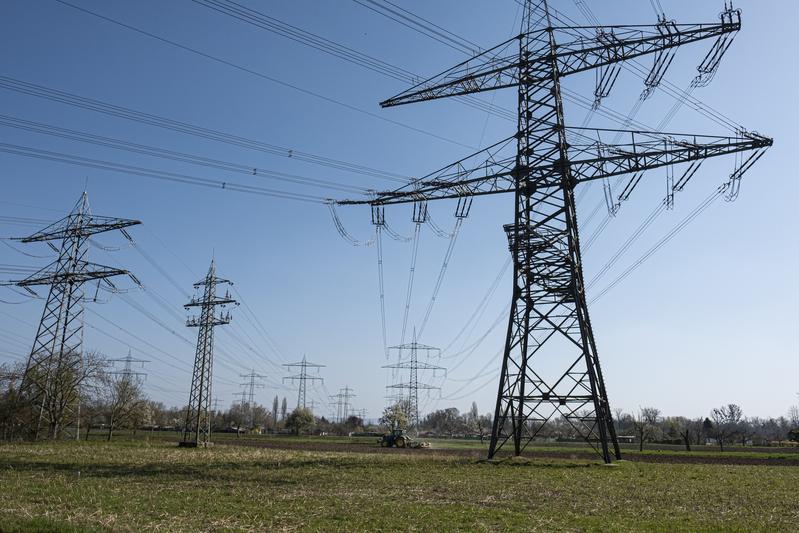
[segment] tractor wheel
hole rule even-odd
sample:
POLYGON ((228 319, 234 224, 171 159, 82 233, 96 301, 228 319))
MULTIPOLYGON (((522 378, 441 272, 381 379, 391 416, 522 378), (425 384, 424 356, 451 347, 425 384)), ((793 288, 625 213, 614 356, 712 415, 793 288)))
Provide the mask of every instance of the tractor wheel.
POLYGON ((399 448, 405 448, 406 446, 406 441, 404 437, 398 437, 395 442, 396 447, 399 448))
POLYGON ((388 442, 385 440, 381 440, 380 442, 380 446, 382 447, 386 447, 388 446, 388 442))

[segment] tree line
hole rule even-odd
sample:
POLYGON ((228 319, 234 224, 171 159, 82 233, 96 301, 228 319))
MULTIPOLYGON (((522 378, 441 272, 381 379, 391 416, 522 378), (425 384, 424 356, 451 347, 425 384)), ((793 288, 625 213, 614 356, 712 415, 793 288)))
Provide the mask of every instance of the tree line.
MULTIPOLYGON (((0 434, 4 439, 31 437, 35 427, 36 437, 59 438, 87 438, 100 432, 109 441, 118 430, 137 431, 143 429, 182 432, 187 407, 175 407, 151 400, 145 394, 142 380, 134 373, 114 371, 103 357, 96 353, 84 354, 81 365, 65 365, 40 371, 49 373, 49 386, 45 401, 34 407, 18 395, 25 368, 22 363, 0 365, 0 434)), ((690 450, 694 446, 710 444, 719 446, 742 445, 766 446, 787 441, 799 442, 799 406, 792 406, 786 415, 774 418, 747 417, 739 405, 730 403, 711 410, 706 417, 663 416, 658 408, 644 407, 631 414, 618 409, 613 414, 618 439, 624 443, 636 443, 641 450, 648 443, 679 444, 690 450)), ((401 401, 387 407, 377 423, 369 423, 357 416, 346 416, 343 420, 333 421, 300 407, 289 411, 287 398, 275 396, 271 408, 256 403, 238 402, 227 409, 212 411, 212 430, 242 433, 346 434, 378 432, 393 429, 410 429, 409 404, 401 401)), ((424 416, 413 429, 423 436, 432 437, 486 439, 492 431, 492 416, 480 413, 475 402, 464 414, 454 407, 436 410, 424 416)), ((552 419, 540 434, 540 438, 553 441, 579 440, 579 436, 568 421, 552 419)))

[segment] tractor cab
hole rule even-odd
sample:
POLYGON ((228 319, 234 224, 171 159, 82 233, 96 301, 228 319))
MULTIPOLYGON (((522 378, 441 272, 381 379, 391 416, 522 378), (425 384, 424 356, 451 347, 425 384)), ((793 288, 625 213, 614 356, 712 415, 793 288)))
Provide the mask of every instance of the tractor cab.
POLYGON ((405 448, 411 441, 411 439, 403 429, 395 429, 388 433, 384 434, 379 441, 378 441, 381 447, 390 447, 405 448))

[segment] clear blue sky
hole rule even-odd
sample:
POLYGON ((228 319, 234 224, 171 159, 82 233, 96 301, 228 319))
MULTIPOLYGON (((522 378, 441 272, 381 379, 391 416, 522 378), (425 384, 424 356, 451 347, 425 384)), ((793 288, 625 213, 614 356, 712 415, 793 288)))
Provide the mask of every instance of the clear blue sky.
MULTIPOLYGON (((89 306, 85 346, 121 358, 131 345, 135 356, 149 360, 147 387, 152 397, 174 405, 187 402, 195 332, 181 324, 186 294, 206 270, 212 255, 277 346, 274 351, 244 306, 233 310, 234 324, 219 333, 214 395, 227 407, 250 368, 270 376, 256 398, 267 405, 276 393, 295 403, 293 388, 280 388, 282 363, 307 358, 323 365, 324 384, 308 394, 319 402, 348 384, 356 393, 355 406, 379 416, 387 381, 380 328, 375 248, 353 247, 340 238, 324 205, 191 186, 0 152, 3 181, 0 215, 55 220, 74 204, 87 181, 94 213, 141 219, 145 224, 131 231, 141 249, 176 281, 181 291, 140 254, 115 235, 97 238, 102 244, 123 246, 117 253, 91 248, 93 261, 128 267, 148 288, 89 306), (130 305, 131 301, 190 342, 185 342, 130 305), (140 338, 135 339, 103 319, 119 325, 140 338)), ((790 23, 799 16, 797 3, 739 1, 744 25, 713 83, 693 94, 744 126, 774 137, 775 146, 746 177, 737 203, 718 201, 640 268, 591 306, 591 313, 612 405, 629 411, 652 404, 667 414, 703 416, 720 403, 739 402, 747 415, 779 416, 796 401, 799 366, 792 312, 799 295, 795 203, 799 192, 791 161, 797 124, 793 63, 798 52, 790 23)), ((0 75, 271 144, 408 176, 420 176, 515 132, 513 122, 447 100, 381 110, 377 102, 403 90, 407 84, 217 13, 188 0, 130 2, 69 0, 76 5, 372 114, 362 113, 174 47, 51 0, 7 0, 0 5, 0 37, 4 51, 0 75)), ((509 197, 477 199, 461 235, 422 343, 451 348, 438 363, 451 369, 440 396, 423 401, 426 410, 453 405, 465 410, 474 399, 482 412, 492 411, 506 320, 488 330, 509 303, 511 280, 507 273, 473 329, 453 343, 502 267, 508 253, 502 227, 513 216, 509 197), (474 350, 462 351, 484 336, 474 350)), ((170 131, 2 89, 1 114, 272 171, 337 182, 359 188, 386 189, 392 182, 170 131)), ((461 53, 349 1, 241 2, 266 14, 419 75, 432 75, 466 58, 461 53)), ((244 175, 0 126, 0 142, 188 175, 326 197, 347 197, 350 193, 244 175)), ((406 1, 401 6, 482 46, 492 46, 518 31, 518 5, 513 1, 406 1)), ((591 290, 596 295, 729 176, 733 159, 708 162, 675 203, 591 290)), ((663 197, 665 172, 653 171, 584 257, 589 281, 663 197)), ((0 304, 0 361, 26 356, 43 304, 0 288, 0 299, 20 305, 0 304)), ((385 273, 389 344, 398 344, 412 246, 385 239, 385 273)), ((448 242, 423 229, 409 325, 421 322, 448 242)), ((647 1, 586 1, 602 23, 653 23, 656 16, 647 1)), ((668 16, 682 22, 714 22, 723 2, 661 0, 668 16)), ((710 43, 682 48, 666 79, 680 88, 687 87, 710 43)), ((642 80, 624 71, 605 105, 626 115, 641 92, 642 80)), ((667 127, 672 131, 727 135, 725 128, 684 107, 667 127)), ((636 119, 651 126, 661 122, 674 100, 660 92, 647 101, 636 119)), ((367 208, 342 210, 343 223, 357 238, 368 239, 372 230, 367 208)), ((48 262, 0 245, 0 264, 42 266, 48 262)), ((389 223, 402 234, 412 233, 409 207, 387 209, 389 223)), ((566 81, 569 91, 591 98, 593 73, 566 81)), ((509 90, 482 95, 481 100, 513 110, 516 96, 509 90)), ((431 205, 435 220, 446 229, 453 225, 452 204, 431 205)), ((579 205, 583 221, 603 197, 596 185, 579 205)), ((20 235, 37 228, 0 222, 0 237, 20 235)), ((579 126, 586 111, 567 101, 567 122, 579 126)), ((583 22, 572 1, 553 1, 555 7, 583 22)), ((582 228, 585 241, 595 230, 603 211, 582 228)), ((25 252, 47 257, 48 248, 27 245, 25 252)), ((617 126, 597 115, 592 126, 617 126)))

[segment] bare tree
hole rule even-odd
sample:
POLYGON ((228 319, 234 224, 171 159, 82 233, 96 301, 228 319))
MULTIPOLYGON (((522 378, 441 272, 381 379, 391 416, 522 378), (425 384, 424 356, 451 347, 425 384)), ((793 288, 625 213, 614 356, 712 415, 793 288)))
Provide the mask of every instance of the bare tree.
POLYGON ((96 351, 83 354, 71 353, 63 354, 45 368, 36 369, 41 375, 27 377, 34 383, 44 384, 42 389, 34 390, 34 395, 29 398, 21 398, 17 405, 17 413, 15 413, 33 436, 39 434, 40 420, 47 424, 47 436, 52 439, 59 439, 65 430, 78 422, 81 405, 97 394, 101 386, 107 365, 106 359, 96 351), (33 406, 30 399, 34 397, 42 404, 33 406))
POLYGON ((106 381, 106 399, 108 426, 107 441, 112 440, 114 428, 123 427, 138 418, 145 404, 146 399, 143 394, 141 383, 137 379, 124 374, 120 376, 107 376, 106 381))
POLYGON ((793 427, 799 427, 799 405, 794 405, 789 408, 788 414, 788 418, 790 422, 793 427))
POLYGON ((692 442, 700 443, 700 439, 703 429, 703 422, 701 418, 693 420, 683 417, 677 417, 677 429, 680 437, 687 451, 691 452, 691 446, 692 442))
POLYGON ((639 440, 639 451, 643 451, 644 443, 653 440, 658 430, 657 422, 660 415, 660 410, 652 407, 640 408, 637 415, 633 420, 634 429, 639 440))
POLYGON ((19 363, 12 365, 6 364, 0 365, 0 427, 3 440, 10 438, 14 432, 15 418, 17 418, 16 408, 18 401, 16 392, 25 367, 23 363, 19 363))
POLYGON ((713 432, 722 452, 724 449, 724 442, 733 437, 738 430, 743 416, 743 412, 739 405, 733 404, 728 405, 713 409, 711 413, 711 417, 713 421, 713 432))

